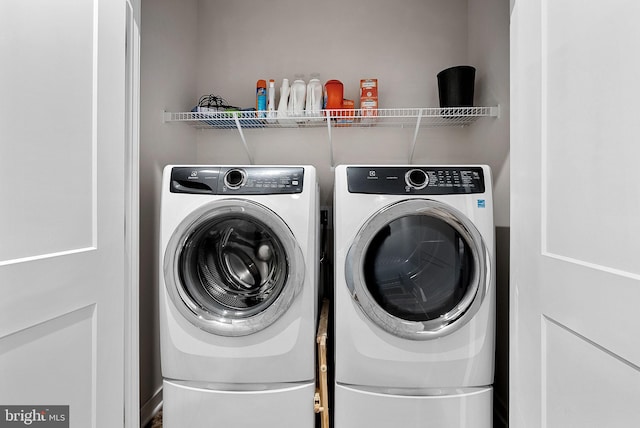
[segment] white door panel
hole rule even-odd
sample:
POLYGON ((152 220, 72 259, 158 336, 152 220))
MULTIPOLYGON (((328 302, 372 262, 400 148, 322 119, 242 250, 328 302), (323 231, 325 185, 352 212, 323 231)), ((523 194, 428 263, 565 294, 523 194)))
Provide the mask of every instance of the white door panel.
POLYGON ((548 318, 544 318, 542 328, 542 357, 544 396, 542 404, 543 426, 568 428, 573 427, 626 427, 637 426, 636 422, 640 420, 640 408, 637 403, 640 392, 640 372, 638 368, 594 342, 556 323, 548 318))
POLYGON ((61 252, 92 246, 94 242, 95 188, 93 177, 97 123, 94 119, 96 96, 95 79, 97 74, 94 41, 94 2, 80 0, 60 2, 29 0, 23 2, 5 1, 0 4, 0 50, 3 58, 0 76, 3 98, 0 102, 0 129, 2 133, 2 155, 0 159, 3 183, 0 187, 0 199, 4 208, 0 211, 0 262, 61 252))
POLYGON ((92 305, 13 333, 0 339, 0 366, 2 370, 3 385, 12 385, 11 396, 7 397, 3 386, 2 404, 30 405, 70 405, 70 419, 76 427, 91 427, 96 425, 91 421, 96 407, 95 382, 96 378, 95 335, 96 306, 92 305), (41 357, 35 359, 35 354, 41 357))
POLYGON ((609 268, 622 270, 640 277, 640 240, 626 240, 625 245, 617 245, 611 240, 632 236, 640 237, 640 222, 636 221, 640 206, 640 198, 631 196, 639 194, 640 185, 632 173, 637 170, 640 148, 636 138, 640 133, 640 104, 637 97, 640 92, 640 63, 631 53, 640 49, 640 28, 636 25, 640 10, 640 4, 629 0, 618 0, 604 4, 574 0, 552 1, 542 1, 542 73, 541 77, 542 115, 543 244, 546 252, 609 268))
POLYGON ((640 396, 640 311, 636 310, 640 297, 640 180, 636 179, 640 149, 640 105, 636 100, 640 89, 640 60, 630 52, 640 52, 640 30, 635 23, 640 19, 640 4, 631 0, 605 2, 516 0, 513 4, 511 19, 512 132, 511 139, 512 171, 511 290, 510 427, 570 427, 639 426, 640 420, 636 397, 640 396))
POLYGON ((13 0, 0 2, 0 94, 0 312, 0 405, 70 405, 70 427, 123 427, 125 400, 125 299, 131 266, 125 262, 125 216, 132 214, 127 209, 125 189, 132 178, 125 179, 125 154, 127 147, 125 136, 125 1, 81 0, 13 0))
POLYGON ((589 266, 584 266, 570 261, 546 257, 540 267, 545 273, 543 277, 544 285, 540 290, 541 303, 540 307, 541 313, 545 316, 599 344, 624 359, 640 363, 640 347, 637 340, 632 340, 638 333, 640 326, 640 313, 633 306, 633 302, 640 302, 640 289, 637 279, 629 278, 589 266))

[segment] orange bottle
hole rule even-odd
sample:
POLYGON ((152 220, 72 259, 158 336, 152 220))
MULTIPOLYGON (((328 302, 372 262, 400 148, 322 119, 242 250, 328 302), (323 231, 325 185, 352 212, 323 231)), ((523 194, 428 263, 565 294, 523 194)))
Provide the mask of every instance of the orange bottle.
POLYGON ((342 109, 343 105, 343 95, 344 91, 342 82, 338 80, 330 80, 325 83, 324 94, 324 108, 328 110, 342 109))

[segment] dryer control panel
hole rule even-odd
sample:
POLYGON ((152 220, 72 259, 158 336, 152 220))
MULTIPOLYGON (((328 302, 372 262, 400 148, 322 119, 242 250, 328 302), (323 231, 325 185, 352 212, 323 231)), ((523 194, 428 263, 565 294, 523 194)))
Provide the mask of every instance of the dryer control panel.
POLYGON ((403 194, 430 195, 463 194, 485 193, 484 173, 482 167, 445 167, 441 166, 433 167, 424 166, 408 167, 373 167, 360 166, 356 167, 347 167, 348 192, 354 193, 398 195, 403 194))
POLYGON ((300 167, 217 167, 196 166, 192 167, 172 167, 170 186, 170 192, 177 193, 231 195, 246 195, 287 194, 301 193, 303 189, 304 168, 300 167))

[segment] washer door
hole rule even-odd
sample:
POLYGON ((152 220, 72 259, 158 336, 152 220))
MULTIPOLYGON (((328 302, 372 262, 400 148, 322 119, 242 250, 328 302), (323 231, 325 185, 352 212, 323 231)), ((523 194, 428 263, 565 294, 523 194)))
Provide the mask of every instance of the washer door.
POLYGON ((346 281, 355 302, 373 322, 388 332, 399 337, 415 340, 431 339, 449 334, 466 324, 477 312, 487 292, 489 281, 489 254, 478 230, 464 214, 450 206, 433 200, 415 199, 400 202, 386 207, 371 216, 357 234, 348 252, 345 269, 346 281))
POLYGON ((183 316, 196 326, 206 331, 222 336, 243 336, 262 330, 275 322, 289 307, 303 285, 305 268, 302 252, 290 229, 282 219, 266 207, 250 201, 229 199, 210 203, 195 211, 181 222, 171 237, 164 255, 164 276, 168 295, 183 316))

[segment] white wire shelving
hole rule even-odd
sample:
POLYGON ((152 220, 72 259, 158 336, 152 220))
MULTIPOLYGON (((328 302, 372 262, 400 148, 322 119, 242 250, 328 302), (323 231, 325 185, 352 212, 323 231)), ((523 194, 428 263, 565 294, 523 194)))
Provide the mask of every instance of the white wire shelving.
POLYGON ((398 127, 429 126, 462 126, 470 124, 482 117, 497 117, 499 113, 499 107, 451 107, 447 108, 407 108, 364 110, 360 109, 340 110, 322 110, 320 114, 280 117, 275 112, 257 111, 199 112, 164 112, 164 122, 184 122, 196 128, 203 129, 237 129, 238 123, 244 128, 277 128, 320 127, 327 126, 327 121, 335 127, 361 127, 384 126, 398 127))
POLYGON ((238 130, 251 164, 253 159, 243 131, 247 129, 288 128, 313 128, 326 127, 328 131, 331 165, 333 165, 332 128, 357 128, 388 127, 415 128, 409 159, 411 164, 416 141, 420 128, 429 127, 458 127, 468 125, 483 117, 500 117, 500 105, 492 107, 458 107, 436 108, 405 108, 366 110, 361 109, 323 110, 318 114, 309 115, 278 117, 277 112, 255 111, 176 112, 163 112, 163 123, 176 122, 185 123, 198 129, 238 130))

